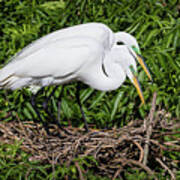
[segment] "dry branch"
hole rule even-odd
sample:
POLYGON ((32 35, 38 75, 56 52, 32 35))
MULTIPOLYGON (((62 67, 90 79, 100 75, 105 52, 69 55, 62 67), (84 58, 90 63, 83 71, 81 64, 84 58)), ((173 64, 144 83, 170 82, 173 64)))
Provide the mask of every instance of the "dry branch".
POLYGON ((146 140, 147 138, 146 143, 144 149, 144 153, 143 164, 146 165, 147 163, 149 151, 149 143, 152 132, 153 124, 154 115, 156 104, 156 100, 157 94, 156 91, 153 95, 152 105, 149 115, 149 117, 147 118, 145 123, 147 135, 146 133, 146 140))
POLYGON ((171 176, 171 179, 174 180, 176 179, 174 173, 162 162, 163 161, 158 158, 156 158, 156 161, 159 162, 159 163, 164 169, 168 171, 171 176))

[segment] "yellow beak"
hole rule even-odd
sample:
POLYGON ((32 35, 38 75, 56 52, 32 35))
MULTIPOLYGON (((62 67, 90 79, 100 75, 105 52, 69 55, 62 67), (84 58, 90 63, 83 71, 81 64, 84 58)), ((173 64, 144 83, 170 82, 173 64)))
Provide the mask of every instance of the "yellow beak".
POLYGON ((133 81, 134 85, 136 88, 139 96, 142 102, 143 105, 145 102, 144 98, 140 84, 136 76, 134 74, 133 77, 133 81))
POLYGON ((146 64, 142 56, 138 54, 137 55, 137 59, 140 64, 144 70, 150 80, 153 81, 152 77, 146 64))

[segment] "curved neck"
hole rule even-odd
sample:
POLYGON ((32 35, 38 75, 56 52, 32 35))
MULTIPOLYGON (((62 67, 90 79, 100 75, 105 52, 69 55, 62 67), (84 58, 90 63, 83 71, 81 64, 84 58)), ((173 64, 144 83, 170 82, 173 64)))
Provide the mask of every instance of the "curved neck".
POLYGON ((104 59, 104 60, 95 65, 91 70, 89 69, 88 68, 88 73, 83 75, 83 82, 91 86, 92 88, 103 91, 109 91, 114 90, 120 87, 125 80, 126 76, 126 75, 120 65, 116 63, 113 61, 113 57, 111 53, 108 53, 104 59), (104 62, 104 67, 103 66, 102 62, 103 64, 104 62), (102 69, 104 68, 104 70, 102 69))
MULTIPOLYGON (((104 67, 107 75, 109 75, 107 76, 115 81, 119 82, 120 85, 124 80, 126 76, 126 75, 123 69, 120 64, 116 61, 115 62, 115 58, 117 58, 116 51, 113 51, 113 50, 109 52, 104 59, 103 64, 104 62, 104 67)), ((120 56, 119 58, 121 58, 120 56)))
MULTIPOLYGON (((126 75, 124 71, 119 63, 116 63, 115 59, 117 59, 117 54, 113 50, 106 52, 105 57, 102 57, 104 56, 98 58, 99 60, 96 59, 92 64, 92 61, 90 65, 87 63, 80 72, 78 72, 76 79, 83 82, 84 83, 97 90, 105 91, 109 91, 114 90, 120 87, 125 80, 126 79, 126 75), (104 64, 104 68, 103 66, 104 64)), ((121 57, 118 56, 120 59, 121 57)))

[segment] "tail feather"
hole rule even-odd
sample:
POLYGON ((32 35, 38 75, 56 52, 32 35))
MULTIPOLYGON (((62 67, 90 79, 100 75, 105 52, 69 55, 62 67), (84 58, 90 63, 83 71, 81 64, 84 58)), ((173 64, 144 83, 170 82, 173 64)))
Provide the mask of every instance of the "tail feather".
POLYGON ((8 71, 6 71, 3 69, 1 69, 0 72, 0 87, 1 89, 9 87, 8 86, 8 85, 13 77, 13 74, 8 73, 8 71))
POLYGON ((16 77, 12 75, 9 76, 4 79, 0 81, 0 87, 2 88, 9 89, 13 83, 17 80, 17 77, 16 77))
POLYGON ((23 78, 12 75, 8 77, 0 82, 0 89, 11 89, 13 90, 27 86, 30 82, 31 82, 32 78, 23 78))
POLYGON ((0 89, 10 89, 15 90, 13 89, 21 88, 27 85, 32 79, 33 78, 21 77, 18 76, 9 68, 6 67, 0 70, 0 89))

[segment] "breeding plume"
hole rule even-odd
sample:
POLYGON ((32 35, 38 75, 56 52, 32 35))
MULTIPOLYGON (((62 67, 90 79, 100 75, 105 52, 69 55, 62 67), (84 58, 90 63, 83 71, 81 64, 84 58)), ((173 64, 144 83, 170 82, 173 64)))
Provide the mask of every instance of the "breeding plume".
POLYGON ((135 38, 129 34, 124 32, 113 33, 106 25, 99 23, 89 23, 87 24, 80 25, 56 31, 37 40, 26 47, 15 56, 12 59, 5 67, 0 70, 0 87, 6 89, 16 89, 29 86, 34 86, 43 87, 51 85, 59 85, 67 83, 71 81, 80 81, 97 90, 106 91, 114 90, 120 87, 127 77, 128 77, 135 86, 143 103, 144 103, 144 100, 141 89, 135 74, 137 71, 135 59, 141 64, 150 79, 151 77, 149 72, 142 58, 141 58, 138 44, 135 38), (127 45, 118 45, 120 42, 127 45))

